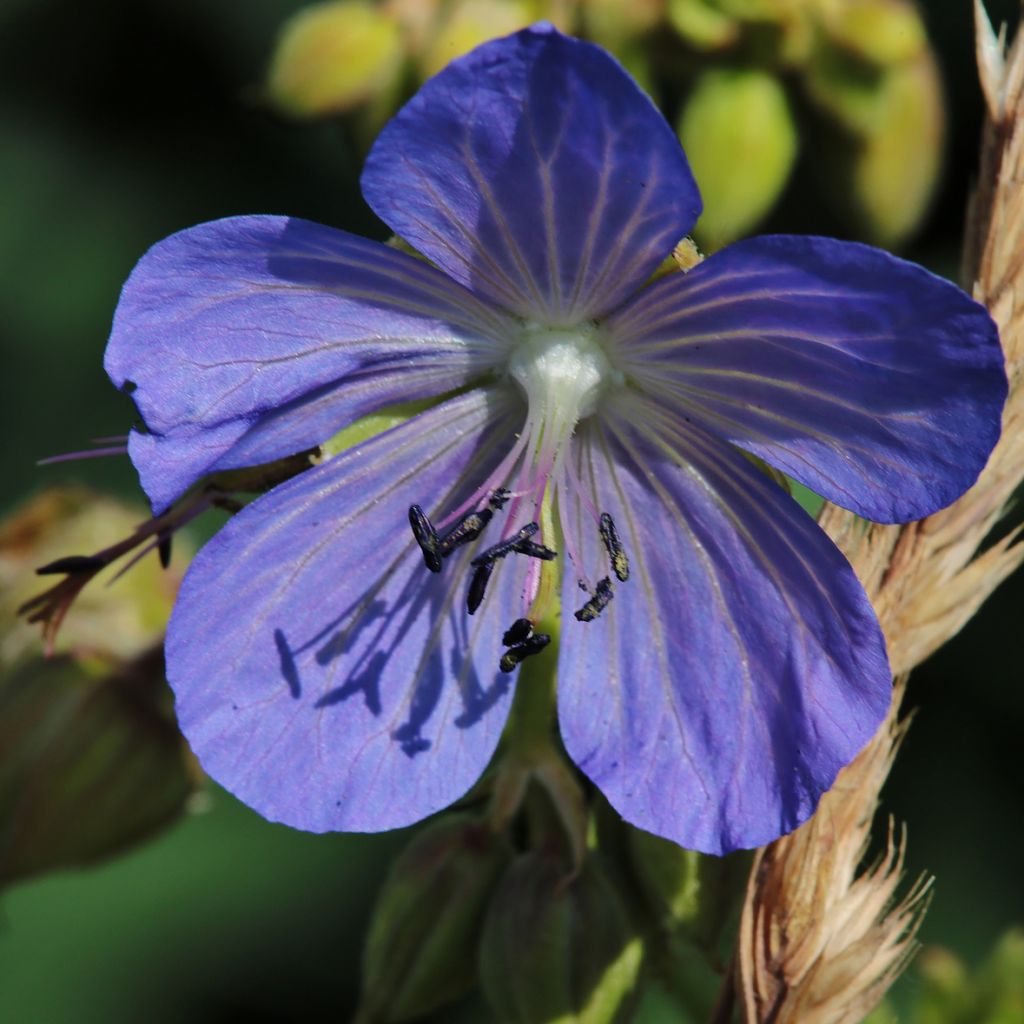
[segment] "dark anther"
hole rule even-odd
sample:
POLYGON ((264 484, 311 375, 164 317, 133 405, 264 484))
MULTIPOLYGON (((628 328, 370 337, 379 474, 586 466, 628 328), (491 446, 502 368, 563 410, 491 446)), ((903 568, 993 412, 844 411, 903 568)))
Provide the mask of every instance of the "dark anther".
POLYGON ((541 560, 551 561, 557 558, 557 552, 551 549, 528 540, 524 540, 516 544, 514 550, 518 553, 537 558, 541 560))
POLYGON ((442 557, 448 557, 457 547, 470 542, 478 537, 493 517, 493 512, 488 507, 479 511, 466 514, 440 540, 439 552, 442 557))
POLYGON ((489 499, 489 503, 492 508, 497 511, 501 510, 511 497, 511 493, 508 488, 502 487, 495 490, 491 495, 489 499))
POLYGON ((612 569, 619 581, 625 582, 629 577, 629 564, 628 559, 618 535, 613 519, 607 512, 600 514, 599 527, 600 535, 608 553, 612 569))
POLYGON ((408 512, 409 520, 413 534, 423 554, 425 565, 431 572, 439 573, 441 569, 440 540, 436 531, 427 516, 419 505, 411 505, 408 512))
POLYGON ((467 594, 467 608, 468 614, 473 615, 482 603, 487 585, 494 569, 494 561, 488 561, 476 567, 470 582, 467 594))
POLYGON ((574 613, 576 619, 582 622, 588 622, 593 620, 607 607, 613 596, 612 584, 609 577, 605 577, 597 583, 594 595, 578 610, 574 613))
POLYGON ((479 566, 496 561, 517 550, 517 545, 527 540, 539 531, 539 523, 531 522, 522 527, 515 535, 487 549, 472 560, 471 565, 479 566))
POLYGON ((167 569, 171 561, 172 547, 172 535, 169 533, 159 534, 157 547, 160 563, 163 569, 167 569))
POLYGON ((538 634, 512 647, 503 654, 499 662, 499 669, 504 673, 509 673, 526 658, 538 653, 550 643, 551 637, 547 634, 538 634))
POLYGON ((515 621, 504 634, 502 640, 503 646, 509 647, 521 643, 529 637, 533 628, 532 622, 526 618, 520 618, 515 621))
POLYGON ((98 556, 86 556, 76 555, 63 557, 36 569, 38 575, 76 574, 96 572, 107 564, 107 560, 98 556))
POLYGON ((539 531, 539 523, 531 522, 522 527, 515 535, 489 548, 473 559, 471 565, 476 566, 492 563, 512 553, 518 553, 544 560, 551 560, 557 557, 557 553, 541 545, 535 544, 529 539, 539 531))

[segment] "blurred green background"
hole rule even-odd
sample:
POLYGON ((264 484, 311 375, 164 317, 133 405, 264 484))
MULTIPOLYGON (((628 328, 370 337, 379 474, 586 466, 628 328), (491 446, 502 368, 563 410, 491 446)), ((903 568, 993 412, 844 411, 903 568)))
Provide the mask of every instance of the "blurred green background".
MULTIPOLYGON (((147 246, 177 229, 211 218, 254 211, 299 215, 381 239, 387 233, 358 196, 358 155, 333 124, 293 124, 271 114, 257 92, 280 24, 300 4, 265 0, 0 0, 0 180, 1 512, 43 487, 75 480, 127 496, 137 492, 126 458, 38 468, 36 458, 84 447, 91 437, 125 433, 134 412, 102 375, 101 354, 120 285, 147 246)), ((186 819, 148 844, 104 866, 21 883, 0 896, 0 1020, 78 1024, 246 1019, 253 1022, 345 1020, 355 999, 360 943, 375 888, 403 836, 309 836, 270 825, 216 789, 186 819)), ((928 870, 937 876, 935 898, 921 935, 977 963, 1005 928, 1024 919, 1024 786, 1019 758, 1024 702, 1018 651, 1024 578, 1018 573, 958 638, 914 675, 909 697, 917 717, 885 795, 885 808, 910 827, 909 875, 928 870)), ((923 7, 946 85, 950 117, 944 177, 930 216, 906 254, 942 273, 955 276, 966 197, 975 160, 982 108, 973 68, 971 5, 967 0, 937 0, 923 7)), ((765 229, 844 234, 830 212, 807 200, 798 163, 797 175, 765 229)), ((989 3, 993 22, 1016 17, 1016 0, 989 3)), ((899 985, 905 1000, 918 984, 912 971, 899 985)))

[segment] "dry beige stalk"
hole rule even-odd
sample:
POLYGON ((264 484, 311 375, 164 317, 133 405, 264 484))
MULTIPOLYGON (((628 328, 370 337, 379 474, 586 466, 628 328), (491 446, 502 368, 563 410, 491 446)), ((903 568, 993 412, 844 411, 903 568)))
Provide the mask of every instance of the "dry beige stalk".
POLYGON ((1004 36, 995 37, 982 6, 976 1, 979 69, 987 107, 978 187, 969 213, 964 276, 999 324, 1011 387, 1001 440, 975 487, 952 506, 923 521, 903 526, 865 526, 848 512, 827 505, 819 520, 851 560, 874 603, 887 638, 893 671, 898 674, 891 714, 875 738, 839 778, 809 823, 759 852, 749 882, 737 950, 739 998, 748 1024, 856 1024, 872 1009, 901 970, 914 947, 914 936, 926 902, 927 883, 920 883, 896 902, 905 842, 890 837, 883 860, 859 874, 880 792, 905 726, 897 719, 905 674, 960 630, 995 588, 1024 560, 1024 544, 1016 543, 1016 532, 979 554, 980 546, 1005 511, 1024 474, 1024 32, 1019 32, 1009 53, 1004 56, 1004 36))

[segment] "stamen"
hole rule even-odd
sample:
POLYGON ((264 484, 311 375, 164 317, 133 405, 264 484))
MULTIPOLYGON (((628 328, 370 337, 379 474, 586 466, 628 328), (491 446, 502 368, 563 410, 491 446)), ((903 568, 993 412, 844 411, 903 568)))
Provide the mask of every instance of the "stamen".
POLYGON ((475 567, 490 563, 502 558, 513 552, 525 554, 547 560, 557 557, 557 553, 553 552, 543 546, 532 543, 529 539, 539 531, 539 523, 531 522, 524 526, 514 535, 486 550, 472 560, 471 564, 475 567))
POLYGON ((458 523, 441 538, 439 550, 441 557, 449 557, 457 547, 470 542, 478 537, 493 517, 493 512, 489 507, 479 511, 468 513, 462 517, 458 523))
POLYGON ((171 560, 172 548, 172 535, 165 532, 159 536, 157 547, 161 568, 168 569, 171 560))
POLYGON ((511 499, 511 491, 505 487, 498 487, 491 495, 489 499, 489 503, 492 508, 497 511, 501 511, 506 503, 511 499))
POLYGON ((419 505, 411 505, 408 511, 409 522, 415 539, 421 549, 427 569, 432 572, 437 573, 441 571, 440 539, 430 520, 419 505))
POLYGON ((104 568, 108 561, 97 555, 88 556, 74 555, 60 558, 36 569, 36 575, 48 575, 69 574, 92 573, 104 568))
POLYGON ((46 654, 51 654, 61 624, 70 607, 84 587, 102 570, 130 551, 137 552, 113 579, 121 575, 144 555, 156 548, 167 548, 173 533, 224 498, 223 492, 209 483, 163 513, 142 523, 130 536, 90 555, 65 556, 36 569, 39 575, 65 575, 64 579, 25 602, 17 610, 17 615, 25 615, 30 623, 42 623, 46 654))
POLYGON ((510 647, 519 644, 528 638, 532 632, 533 626, 532 622, 526 618, 520 618, 515 621, 503 635, 502 642, 503 646, 510 647))
POLYGON ((494 561, 488 561, 477 566, 471 579, 467 594, 467 610, 469 615, 473 615, 482 603, 487 585, 494 569, 494 561))
POLYGON ((551 561, 559 557, 557 552, 545 546, 526 540, 518 543, 515 547, 515 552, 546 561, 551 561))
POLYGON ((594 595, 579 609, 574 613, 576 620, 583 622, 593 621, 607 606, 613 597, 612 583, 609 577, 605 577, 597 583, 594 595))
POLYGON ((504 653, 499 662, 499 669, 504 673, 510 673, 526 658, 539 653, 550 643, 551 637, 547 634, 538 634, 512 647, 504 653))
POLYGON ((614 573, 620 582, 626 582, 629 577, 629 564, 628 559, 618 535, 614 522, 610 514, 604 512, 600 514, 599 529, 602 540, 608 552, 610 563, 614 573))

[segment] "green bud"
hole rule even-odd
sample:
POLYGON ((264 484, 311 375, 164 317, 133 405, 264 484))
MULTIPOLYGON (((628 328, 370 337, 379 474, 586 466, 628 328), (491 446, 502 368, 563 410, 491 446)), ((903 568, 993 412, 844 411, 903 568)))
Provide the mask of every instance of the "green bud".
POLYGON ((68 656, 27 659, 18 668, 0 673, 0 848, 0 883, 57 868, 90 864, 136 843, 180 817, 196 781, 196 772, 174 722, 169 692, 164 682, 162 654, 158 648, 114 674, 97 674, 68 656))
POLYGON ((379 896, 370 927, 363 965, 363 992, 360 1019, 380 1023, 410 1020, 453 1001, 472 987, 475 979, 475 956, 487 902, 510 856, 506 841, 473 816, 453 813, 445 815, 422 829, 393 864, 379 896))
POLYGON ((930 947, 922 952, 916 964, 916 972, 919 977, 916 1004, 908 1018, 909 1024, 973 1024, 978 1021, 987 1024, 1013 1024, 1024 1019, 1024 932, 1016 927, 1004 934, 984 962, 973 973, 952 952, 936 947, 930 947))
POLYGON ((694 851, 686 850, 669 841, 636 828, 629 828, 627 832, 630 858, 633 869, 644 893, 658 917, 667 925, 690 924, 699 917, 699 899, 702 889, 700 874, 702 855, 694 851))
POLYGON ((926 48, 927 42, 925 28, 915 7, 904 0, 844 0, 844 2, 825 6, 821 23, 828 39, 837 46, 866 61, 882 66, 914 59, 926 48))
POLYGON ((842 50, 827 44, 816 48, 804 72, 803 83, 808 99, 833 122, 847 132, 863 136, 871 134, 883 117, 885 72, 877 66, 857 58, 842 50))
POLYGON ((684 849, 667 840, 630 826, 628 832, 629 857, 633 872, 652 909, 664 926, 685 934, 698 946, 707 952, 709 960, 718 963, 727 951, 726 939, 739 912, 750 863, 750 855, 744 852, 722 857, 715 857, 684 849))
POLYGON ((400 73, 404 50, 399 26, 386 10, 363 0, 341 0, 311 6, 299 12, 288 21, 281 31, 268 73, 267 89, 270 100, 281 111, 295 118, 318 117, 342 113, 388 90, 400 73))
POLYGON ((789 17, 793 10, 799 6, 802 0, 714 0, 715 6, 727 14, 741 20, 751 22, 764 22, 781 21, 789 17))
POLYGON ((425 78, 437 73, 451 61, 490 39, 509 34, 531 23, 534 19, 529 4, 522 0, 459 0, 451 6, 446 17, 420 58, 421 75, 425 78))
POLYGON ((567 874, 559 859, 536 850, 518 856, 503 876, 488 911, 480 947, 480 984, 497 1020, 503 1024, 606 1024, 627 1019, 633 1004, 642 957, 642 943, 632 927, 620 895, 594 854, 588 857, 578 875, 567 874))
POLYGON ((1003 935, 978 973, 977 988, 980 1003, 984 1008, 979 1018, 995 1022, 1008 1022, 1024 1020, 1024 932, 1019 927, 1010 930, 1003 935))
POLYGON ((424 48, 433 34, 440 19, 442 9, 446 7, 450 0, 386 0, 387 9, 395 18, 401 26, 402 34, 406 42, 408 53, 412 55, 419 54, 424 48))
POLYGON ((893 247, 905 239, 921 221, 932 196, 940 168, 944 133, 944 115, 939 76, 930 54, 926 52, 917 60, 886 71, 877 91, 877 107, 868 131, 861 135, 837 132, 825 152, 840 210, 863 237, 876 244, 893 247))
POLYGON ((666 11, 668 23, 684 41, 699 50, 712 50, 725 49, 739 40, 740 26, 737 20, 724 13, 710 0, 668 0, 666 11))
MULTIPOLYGON (((19 508, 0 524, 0 616, 6 625, 0 636, 0 669, 41 651, 40 627, 16 616, 16 610, 26 601, 53 585, 59 577, 38 577, 34 569, 68 555, 89 555, 129 536, 148 515, 145 509, 80 488, 48 489, 19 508)), ((62 624, 53 651, 72 654, 105 670, 134 659, 161 639, 180 579, 181 551, 189 546, 178 536, 174 541, 176 556, 169 570, 162 569, 156 553, 144 557, 109 589, 105 585, 123 568, 125 559, 112 564, 83 589, 62 624)))
POLYGON ((677 128, 704 200, 704 211, 694 232, 700 246, 714 250, 732 241, 752 229, 777 200, 789 176, 797 151, 797 133, 785 91, 775 77, 763 71, 737 68, 705 70, 685 104, 677 128))
POLYGON ((654 28, 660 20, 666 0, 589 0, 582 7, 584 30, 589 38, 608 47, 617 53, 623 44, 654 28))
POLYGON ((749 871, 750 855, 745 853, 714 857, 683 849, 670 841, 629 826, 627 832, 628 862, 653 914, 668 938, 668 954, 663 971, 673 990, 701 1020, 710 1015, 719 993, 731 950, 749 871))

